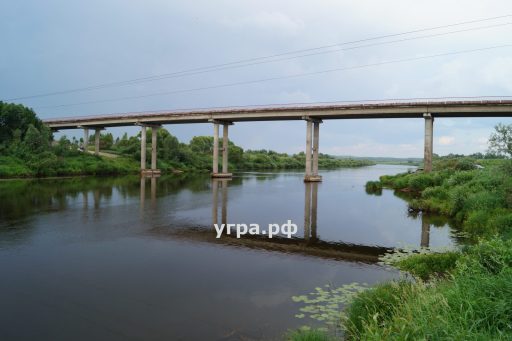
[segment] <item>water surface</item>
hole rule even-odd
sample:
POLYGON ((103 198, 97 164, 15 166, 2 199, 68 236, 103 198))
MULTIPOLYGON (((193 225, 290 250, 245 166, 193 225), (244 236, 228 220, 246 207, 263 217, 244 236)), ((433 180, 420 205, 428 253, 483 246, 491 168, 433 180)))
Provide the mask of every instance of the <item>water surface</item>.
POLYGON ((300 326, 304 322, 294 317, 299 306, 290 299, 292 295, 303 294, 327 283, 338 285, 354 282, 372 283, 395 277, 395 273, 376 264, 377 256, 389 248, 404 245, 443 246, 455 243, 452 230, 444 221, 408 214, 407 203, 386 189, 379 196, 365 193, 364 184, 382 175, 407 171, 407 166, 378 166, 322 172, 323 183, 305 185, 302 181, 303 174, 293 172, 241 173, 229 181, 213 181, 206 175, 170 176, 142 181, 137 177, 105 178, 97 177, 0 182, 0 340, 256 340, 279 339, 288 329, 300 326), (239 239, 228 236, 216 239, 212 223, 285 223, 289 218, 300 227, 293 239, 246 236, 239 239))

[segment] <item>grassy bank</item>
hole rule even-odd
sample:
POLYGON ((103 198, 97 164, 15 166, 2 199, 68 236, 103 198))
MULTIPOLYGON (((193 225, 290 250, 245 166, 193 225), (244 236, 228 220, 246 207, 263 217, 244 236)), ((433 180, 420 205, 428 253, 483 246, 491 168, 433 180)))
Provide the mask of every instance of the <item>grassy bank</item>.
MULTIPOLYGON (((0 178, 46 177, 53 176, 96 175, 112 175, 135 174, 139 173, 140 163, 132 157, 122 154, 115 157, 98 156, 71 150, 64 155, 59 155, 49 152, 34 154, 0 156, 0 178)), ((230 164, 230 169, 237 171, 250 170, 270 170, 293 169, 302 169, 305 162, 301 156, 273 153, 278 156, 270 157, 260 157, 255 160, 255 154, 251 152, 242 157, 241 162, 230 164)), ((175 162, 167 160, 159 160, 157 167, 167 173, 179 171, 188 172, 211 172, 211 157, 205 156, 207 160, 199 163, 175 162)), ((347 167, 359 167, 372 165, 372 163, 359 160, 338 160, 325 155, 319 159, 319 166, 323 169, 331 169, 347 167)))
MULTIPOLYGON (((436 161, 433 173, 418 172, 381 177, 379 181, 369 182, 366 187, 367 192, 378 192, 385 188, 394 189, 399 196, 407 199, 411 209, 420 213, 425 212, 442 214, 456 220, 469 243, 456 251, 397 253, 387 256, 387 262, 408 274, 400 280, 380 284, 357 295, 350 300, 344 311, 337 311, 337 329, 344 330, 343 336, 323 333, 324 340, 343 339, 362 340, 512 340, 512 160, 478 160, 459 158, 436 161)), ((318 340, 318 334, 308 338, 308 332, 290 336, 292 340, 318 340)))
POLYGON ((112 159, 81 153, 77 153, 77 155, 71 155, 60 157, 53 154, 36 155, 27 159, 14 156, 0 156, 0 178, 37 177, 62 176, 93 175, 117 175, 135 173, 139 172, 139 165, 134 161, 125 157, 112 159))

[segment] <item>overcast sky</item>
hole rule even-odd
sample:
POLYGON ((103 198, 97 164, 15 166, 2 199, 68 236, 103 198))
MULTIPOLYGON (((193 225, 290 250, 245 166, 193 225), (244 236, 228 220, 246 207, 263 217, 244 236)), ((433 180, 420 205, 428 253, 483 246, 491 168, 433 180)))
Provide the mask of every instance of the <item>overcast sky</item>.
MULTIPOLYGON (((18 0, 0 2, 0 100, 89 86, 175 72, 200 67, 437 26, 512 14, 512 3, 508 1, 413 1, 307 1, 287 0, 283 1, 197 0, 189 1, 155 0, 138 1, 118 0, 59 1, 18 0)), ((512 44, 512 16, 499 19, 385 39, 379 42, 495 25, 501 26, 323 54, 214 72, 63 95, 24 99, 15 101, 34 108, 41 118, 153 110, 281 103, 337 101, 393 98, 479 96, 512 96, 512 47, 405 62, 253 84, 117 101, 100 102, 105 100, 304 73, 508 44, 512 44), (67 105, 92 101, 97 103, 67 105)), ((420 119, 326 121, 320 128, 320 152, 341 155, 422 157, 424 122, 420 119)), ((237 144, 250 149, 271 149, 284 152, 298 152, 305 149, 305 122, 236 123, 230 130, 230 137, 237 144)), ((437 154, 485 152, 488 137, 497 122, 512 123, 512 119, 436 119, 434 150, 437 154)), ((165 126, 184 143, 196 135, 210 135, 214 129, 208 124, 165 126)), ((116 135, 129 128, 110 129, 116 135)))

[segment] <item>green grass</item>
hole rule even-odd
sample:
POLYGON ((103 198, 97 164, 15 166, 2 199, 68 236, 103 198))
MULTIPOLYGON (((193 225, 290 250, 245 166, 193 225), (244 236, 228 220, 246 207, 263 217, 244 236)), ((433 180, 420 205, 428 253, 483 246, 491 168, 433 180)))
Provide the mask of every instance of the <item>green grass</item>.
POLYGON ((360 293, 357 297, 349 306, 346 313, 347 319, 345 326, 347 330, 347 334, 354 337, 363 334, 367 326, 374 323, 378 326, 385 326, 405 297, 409 295, 413 288, 411 283, 404 281, 398 282, 391 282, 380 284, 367 291, 360 293))
POLYGON ((450 278, 427 283, 421 281, 406 283, 402 282, 380 285, 359 295, 348 308, 349 318, 347 323, 349 339, 361 340, 512 340, 512 242, 499 239, 493 239, 468 248, 458 260, 450 278))
MULTIPOLYGON (((382 176, 379 182, 381 186, 395 189, 400 192, 411 192, 418 193, 416 198, 410 198, 409 205, 414 210, 441 214, 454 218, 468 235, 475 240, 479 238, 497 235, 507 236, 512 234, 512 160, 488 160, 484 169, 475 169, 468 164, 468 160, 462 161, 450 160, 437 165, 437 170, 431 173, 412 173, 393 176, 382 176)), ((374 187, 379 185, 369 181, 368 185, 374 187)))
POLYGON ((59 157, 50 153, 33 156, 27 160, 12 156, 4 156, 0 157, 0 177, 4 178, 25 177, 41 177, 71 175, 108 175, 138 173, 139 165, 133 160, 121 157, 113 159, 100 157, 83 153, 72 155, 59 157))
POLYGON ((406 271, 423 280, 427 280, 435 276, 443 276, 455 268, 456 262, 460 258, 460 253, 456 252, 446 252, 444 253, 415 254, 397 262, 396 266, 402 270, 406 271))

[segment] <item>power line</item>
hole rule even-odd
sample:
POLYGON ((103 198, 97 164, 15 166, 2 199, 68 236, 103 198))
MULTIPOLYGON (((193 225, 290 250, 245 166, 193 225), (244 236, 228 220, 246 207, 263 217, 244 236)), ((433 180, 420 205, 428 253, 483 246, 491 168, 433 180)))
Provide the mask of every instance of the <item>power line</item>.
POLYGON ((167 95, 180 93, 184 93, 222 88, 267 82, 271 81, 289 79, 302 77, 357 69, 378 66, 401 63, 440 57, 478 52, 508 47, 512 47, 512 44, 506 44, 494 46, 474 49, 455 51, 444 53, 423 56, 398 59, 354 66, 330 69, 305 73, 301 73, 285 76, 266 78, 261 79, 229 83, 210 86, 184 89, 134 96, 121 97, 112 99, 97 100, 52 106, 44 106, 36 108, 37 109, 57 108, 89 104, 102 103, 128 100, 167 95))
POLYGON ((72 89, 51 92, 27 96, 18 97, 7 99, 9 101, 52 96, 80 92, 96 90, 113 87, 124 86, 170 78, 188 76, 197 74, 224 70, 232 68, 237 68, 266 63, 275 62, 316 55, 336 52, 405 41, 445 35, 463 32, 496 27, 508 25, 512 24, 511 22, 480 27, 409 38, 352 47, 320 52, 304 54, 297 56, 277 58, 296 54, 300 53, 316 51, 371 41, 440 29, 506 18, 512 17, 512 13, 507 15, 474 20, 414 30, 398 33, 373 37, 351 41, 298 50, 290 51, 272 55, 247 59, 225 63, 195 68, 169 73, 138 78, 116 82, 112 82, 72 89))

